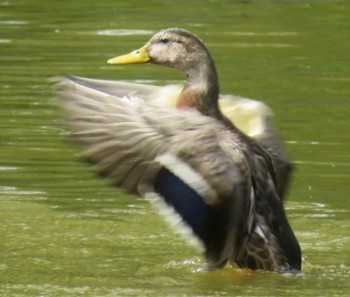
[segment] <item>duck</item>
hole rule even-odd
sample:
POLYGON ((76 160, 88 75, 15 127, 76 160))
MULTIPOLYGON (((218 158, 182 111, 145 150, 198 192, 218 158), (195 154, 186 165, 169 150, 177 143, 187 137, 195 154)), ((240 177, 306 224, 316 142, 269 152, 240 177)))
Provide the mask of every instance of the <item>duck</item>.
POLYGON ((176 221, 173 225, 195 240, 203 248, 205 269, 209 271, 225 267, 228 262, 233 267, 289 273, 301 271, 301 248, 286 216, 283 200, 290 170, 289 161, 281 148, 271 127, 266 125, 267 134, 249 135, 249 131, 244 132, 222 112, 226 106, 220 108, 219 100, 225 101, 225 95, 220 98, 218 76, 212 56, 199 37, 182 28, 168 28, 154 34, 144 46, 128 54, 109 59, 108 64, 132 64, 151 63, 166 66, 186 74, 185 86, 179 91, 173 106, 162 106, 158 103, 151 103, 149 97, 162 91, 161 87, 67 76, 60 76, 53 79, 66 121, 72 132, 73 138, 85 147, 85 157, 103 177, 108 178, 114 186, 123 189, 129 194, 145 198, 158 206, 169 220, 176 221))

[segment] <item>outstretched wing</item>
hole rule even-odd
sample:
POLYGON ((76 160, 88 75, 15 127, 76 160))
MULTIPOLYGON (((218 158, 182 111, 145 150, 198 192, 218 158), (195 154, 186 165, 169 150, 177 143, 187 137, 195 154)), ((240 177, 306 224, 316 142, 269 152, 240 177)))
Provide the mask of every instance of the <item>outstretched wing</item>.
POLYGON ((61 105, 65 113, 66 120, 72 129, 74 138, 85 145, 87 149, 85 153, 89 161, 96 164, 99 172, 113 181, 116 186, 123 188, 132 194, 140 194, 140 185, 152 180, 160 165, 159 157, 163 155, 171 155, 190 165, 196 172, 200 172, 215 191, 217 196, 224 196, 231 192, 235 181, 238 177, 238 171, 234 163, 227 155, 218 142, 217 132, 224 127, 214 119, 202 115, 194 110, 177 110, 151 107, 142 100, 123 98, 104 94, 97 90, 76 83, 69 78, 60 77, 56 79, 61 105))
MULTIPOLYGON (((287 190, 292 170, 292 165, 281 143, 272 118, 272 112, 267 105, 260 101, 233 95, 222 95, 221 93, 219 100, 220 109, 225 116, 244 133, 255 140, 269 152, 276 171, 277 183, 277 189, 279 196, 283 199, 287 190)), ((98 91, 102 94, 115 96, 121 98, 125 97, 132 98, 139 98, 145 100, 148 105, 163 107, 175 107, 177 100, 182 88, 180 85, 173 85, 159 86, 121 81, 106 80, 77 77, 69 77, 74 84, 98 91)))
POLYGON ((166 204, 172 207, 205 245, 207 258, 213 267, 221 265, 232 251, 235 244, 235 230, 246 218, 246 214, 242 213, 242 207, 250 207, 245 195, 244 182, 239 164, 239 155, 236 160, 227 154, 227 149, 222 144, 218 131, 227 129, 213 118, 204 116, 195 110, 181 110, 151 107, 142 100, 135 98, 128 99, 110 95, 82 84, 68 77, 59 77, 54 79, 61 99, 61 105, 65 113, 67 121, 73 131, 73 136, 86 147, 85 153, 88 160, 96 165, 97 170, 104 176, 108 177, 116 186, 124 189, 130 193, 142 196, 154 193, 161 197, 166 204))

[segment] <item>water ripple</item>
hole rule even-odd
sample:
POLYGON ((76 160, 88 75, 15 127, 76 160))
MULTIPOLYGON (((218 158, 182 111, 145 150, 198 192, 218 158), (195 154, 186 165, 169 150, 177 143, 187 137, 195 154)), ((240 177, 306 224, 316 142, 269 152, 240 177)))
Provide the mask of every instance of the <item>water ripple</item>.
POLYGON ((155 33, 155 32, 150 30, 134 29, 106 29, 104 30, 100 30, 96 31, 97 35, 119 36, 134 35, 151 35, 155 33))

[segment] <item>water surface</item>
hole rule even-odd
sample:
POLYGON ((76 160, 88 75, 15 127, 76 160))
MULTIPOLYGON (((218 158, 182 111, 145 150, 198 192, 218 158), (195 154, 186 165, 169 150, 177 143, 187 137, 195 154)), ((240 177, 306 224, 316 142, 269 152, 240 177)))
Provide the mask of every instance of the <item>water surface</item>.
POLYGON ((0 296, 347 296, 350 289, 350 202, 349 198, 350 156, 349 55, 350 49, 349 4, 345 1, 184 1, 126 1, 69 1, 0 1, 0 296), (286 205, 289 218, 302 247, 304 257, 302 274, 289 276, 227 268, 211 273, 196 271, 201 262, 201 254, 170 229, 152 207, 142 200, 127 196, 98 178, 90 167, 81 161, 81 148, 70 142, 60 121, 60 114, 47 78, 59 74, 71 74, 99 78, 150 81, 157 84, 181 82, 184 77, 175 71, 152 65, 143 65, 111 67, 105 64, 107 59, 143 45, 154 32, 170 26, 181 26, 198 34, 209 47, 217 64, 223 93, 232 93, 265 101, 274 110, 276 123, 287 150, 293 159, 296 169, 286 205))

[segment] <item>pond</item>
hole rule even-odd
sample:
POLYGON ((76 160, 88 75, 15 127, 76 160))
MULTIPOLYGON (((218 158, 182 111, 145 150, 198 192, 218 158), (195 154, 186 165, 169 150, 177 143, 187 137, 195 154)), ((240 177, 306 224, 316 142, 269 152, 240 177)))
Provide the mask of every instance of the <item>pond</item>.
POLYGON ((11 0, 0 2, 0 279, 0 296, 347 296, 350 289, 350 199, 350 103, 350 30, 349 21, 350 5, 345 1, 276 1, 222 1, 216 0, 190 1, 134 1, 88 0, 84 1, 11 0), (294 161, 295 169, 286 204, 287 214, 303 250, 303 272, 295 276, 227 268, 209 273, 198 271, 203 256, 166 225, 156 211, 145 201, 126 195, 99 178, 90 166, 81 161, 81 147, 71 142, 61 121, 62 115, 56 105, 54 93, 47 79, 52 75, 67 74, 98 78, 148 82, 159 85, 182 82, 183 76, 176 71, 153 65, 106 66, 107 59, 140 47, 158 30, 174 26, 184 27, 202 38, 215 59, 220 77, 221 91, 263 101, 271 107, 275 115, 274 119, 288 153, 294 161))

